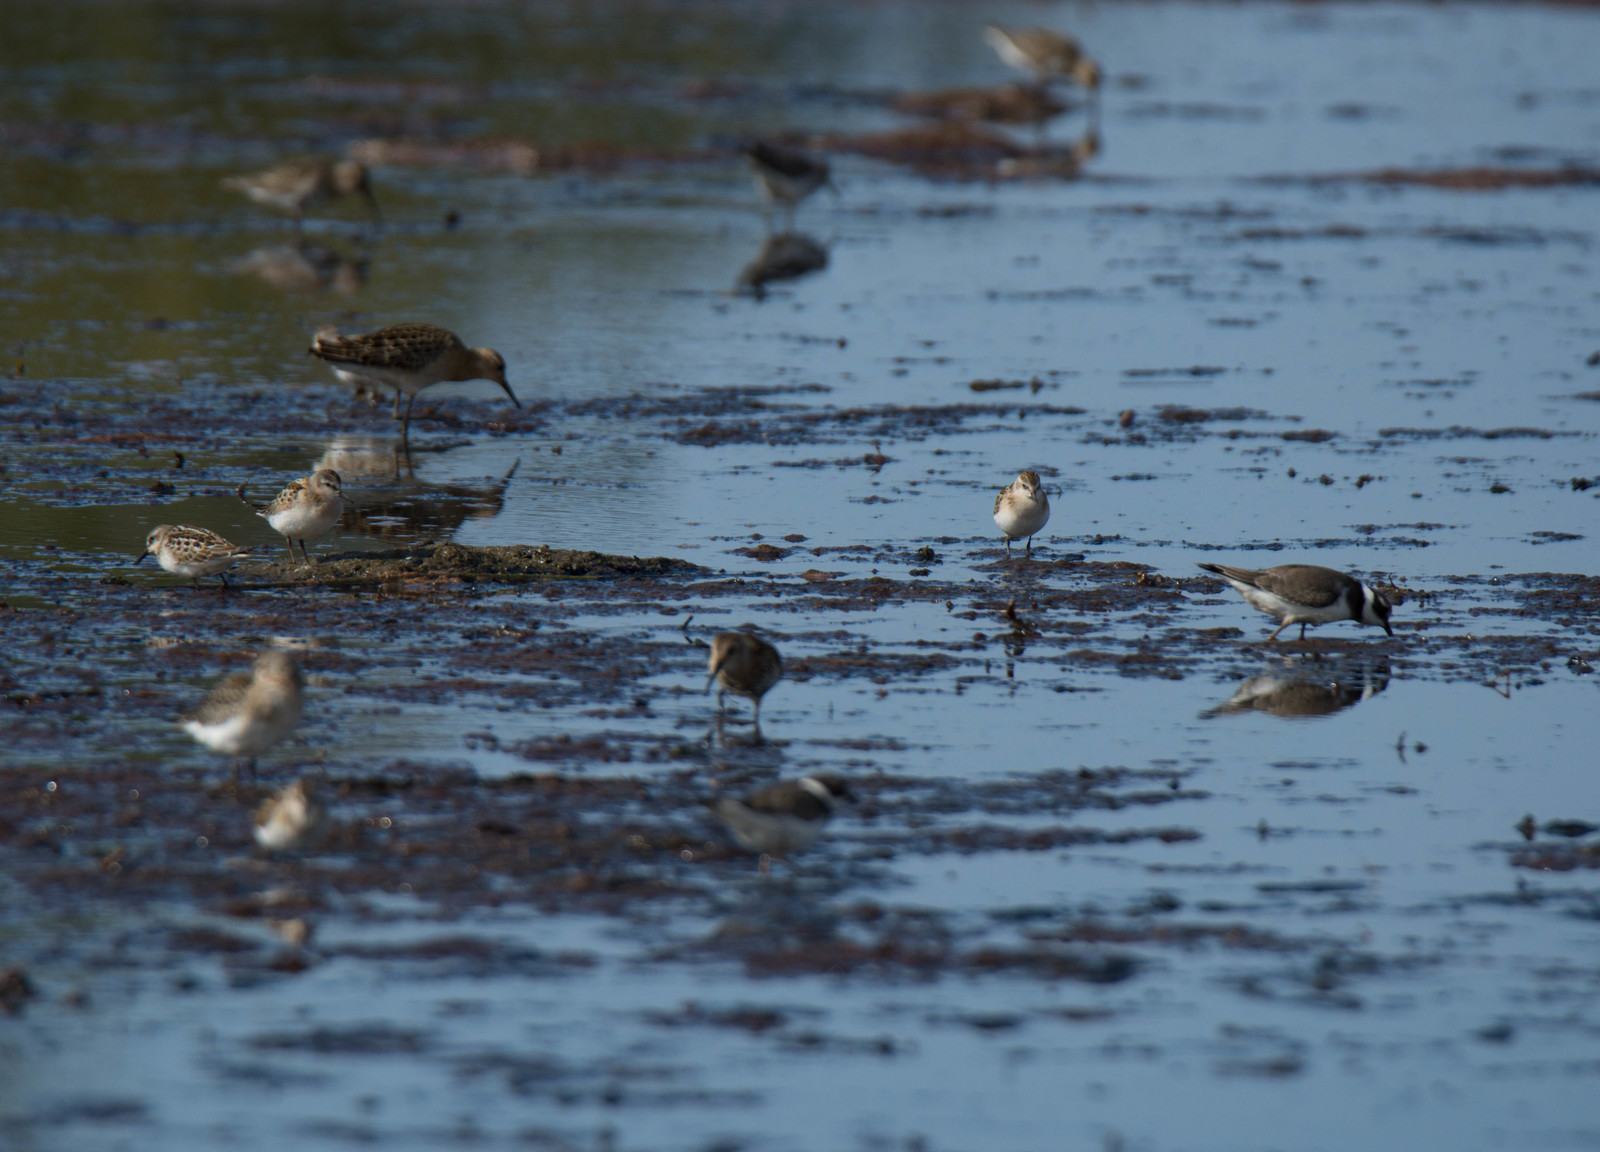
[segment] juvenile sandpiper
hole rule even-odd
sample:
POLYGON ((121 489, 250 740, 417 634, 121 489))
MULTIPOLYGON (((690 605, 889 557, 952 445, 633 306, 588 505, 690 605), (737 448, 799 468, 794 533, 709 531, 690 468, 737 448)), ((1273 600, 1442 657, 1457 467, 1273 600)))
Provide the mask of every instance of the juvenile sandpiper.
POLYGON ((395 416, 400 417, 399 398, 402 393, 408 397, 401 439, 407 443, 412 407, 418 392, 436 383, 485 379, 498 383, 517 408, 522 406, 507 381, 504 358, 492 348, 468 348, 456 334, 444 328, 426 323, 403 323, 363 335, 342 335, 336 327, 326 326, 317 330, 309 352, 330 363, 339 379, 354 385, 370 381, 395 389, 395 416))
POLYGON ((139 565, 146 556, 154 555, 160 567, 170 573, 192 579, 195 588, 199 590, 201 577, 216 575, 225 588, 228 584, 225 572, 237 559, 251 558, 254 554, 252 548, 236 546, 218 534, 207 529, 184 525, 158 525, 147 534, 144 550, 133 563, 139 565))
POLYGON ((1032 74, 1039 83, 1048 84, 1052 79, 1067 78, 1084 87, 1093 97, 1097 95, 1101 80, 1101 67, 1084 52, 1080 44, 1071 36, 1041 27, 1008 28, 1000 25, 988 25, 983 36, 1006 63, 1016 69, 1032 74))
POLYGON ((1031 557, 1031 541, 1033 536, 1044 528, 1050 516, 1049 502, 1037 473, 1031 470, 1021 471, 1013 483, 1000 490, 994 505, 994 520, 1006 538, 1007 557, 1011 555, 1012 540, 1027 537, 1026 555, 1031 557))
POLYGON ((306 540, 319 538, 338 525, 345 503, 340 475, 334 470, 323 468, 286 486, 269 505, 259 507, 250 502, 245 495, 244 485, 240 485, 236 494, 274 529, 285 537, 293 560, 295 542, 299 541, 302 555, 309 564, 306 540))
POLYGON ((729 828, 740 845, 761 856, 761 872, 769 871, 771 857, 785 857, 808 846, 816 840, 841 802, 853 802, 855 798, 844 779, 832 773, 817 772, 793 781, 782 781, 759 788, 741 799, 723 798, 713 805, 713 811, 729 828))
POLYGON ((754 728, 756 740, 761 741, 759 713, 762 696, 778 682, 782 675, 781 659, 777 650, 769 643, 748 633, 723 632, 713 636, 708 663, 709 675, 706 688, 708 693, 713 683, 719 684, 718 711, 722 712, 726 692, 750 698, 754 703, 754 728))
POLYGON ((1306 626, 1349 619, 1365 625, 1381 627, 1392 637, 1389 618, 1393 607, 1384 596, 1348 574, 1324 567, 1300 564, 1281 565, 1259 571, 1202 562, 1198 566, 1223 578, 1254 607, 1280 620, 1279 626, 1267 639, 1275 641, 1283 629, 1293 624, 1301 624, 1300 639, 1304 639, 1306 626))
POLYGON ((327 808, 310 781, 298 778, 261 803, 253 817, 253 834, 257 844, 270 851, 295 851, 318 846, 326 833, 328 825, 327 808))
POLYGON ((254 202, 281 211, 294 213, 296 229, 302 228, 304 214, 309 209, 348 195, 360 195, 365 199, 375 219, 381 222, 381 214, 370 186, 367 169, 357 161, 305 158, 291 160, 259 172, 223 178, 222 187, 241 193, 254 202))
POLYGON ((181 727, 204 746, 247 763, 254 777, 256 757, 285 738, 298 722, 302 711, 304 680, 299 666, 287 652, 271 647, 258 655, 249 672, 233 673, 214 689, 200 706, 183 719, 181 727))
POLYGON ((744 146, 742 150, 747 158, 758 185, 766 196, 769 213, 772 204, 781 203, 785 206, 789 228, 792 232, 796 206, 824 184, 832 188, 829 163, 805 152, 761 141, 755 141, 744 146))

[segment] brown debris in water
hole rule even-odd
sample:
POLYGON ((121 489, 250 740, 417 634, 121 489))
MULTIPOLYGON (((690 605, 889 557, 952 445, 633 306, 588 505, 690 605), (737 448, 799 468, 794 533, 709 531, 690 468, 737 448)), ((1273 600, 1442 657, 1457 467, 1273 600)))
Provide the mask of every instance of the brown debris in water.
POLYGON ((388 585, 437 585, 452 582, 514 582, 531 579, 574 579, 603 577, 684 575, 700 571, 697 566, 675 558, 648 558, 613 556, 597 552, 524 545, 475 547, 454 543, 422 543, 412 547, 363 553, 347 553, 318 559, 310 568, 302 563, 271 563, 262 570, 269 580, 264 584, 251 583, 243 587, 269 587, 308 584, 337 587, 358 587, 388 585))

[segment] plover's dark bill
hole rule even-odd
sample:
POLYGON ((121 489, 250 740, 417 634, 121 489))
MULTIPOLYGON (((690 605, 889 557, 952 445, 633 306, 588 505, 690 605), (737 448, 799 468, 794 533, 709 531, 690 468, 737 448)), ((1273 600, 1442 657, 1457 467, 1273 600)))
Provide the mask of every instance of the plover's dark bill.
POLYGON ((1303 640, 1306 626, 1345 620, 1383 628, 1388 635, 1393 635, 1389 620, 1392 608, 1386 598, 1350 575, 1323 567, 1299 564, 1283 565, 1261 570, 1254 570, 1200 562, 1199 567, 1220 576, 1256 608, 1278 619, 1280 624, 1267 639, 1274 641, 1284 628, 1299 623, 1303 640))

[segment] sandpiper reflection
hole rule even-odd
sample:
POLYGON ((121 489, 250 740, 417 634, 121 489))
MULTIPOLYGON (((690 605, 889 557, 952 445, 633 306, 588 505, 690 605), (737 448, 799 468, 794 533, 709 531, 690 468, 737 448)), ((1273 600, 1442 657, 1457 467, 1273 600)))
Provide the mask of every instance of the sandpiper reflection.
POLYGON ((736 283, 735 291, 751 293, 758 301, 766 298, 766 285, 776 282, 797 279, 826 268, 829 261, 828 249, 814 237, 794 232, 782 232, 767 235, 756 256, 742 271, 736 283))
POLYGON ((346 436, 331 440, 314 468, 336 470, 345 478, 359 477, 363 483, 347 494, 343 528, 382 538, 421 536, 449 537, 468 521, 494 518, 503 510, 506 492, 520 465, 520 457, 501 478, 469 483, 446 483, 431 481, 416 474, 416 459, 428 454, 407 449, 400 441, 380 437, 346 436))
POLYGON ((343 295, 354 294, 364 286, 369 260, 364 256, 351 257, 320 244, 303 241, 295 245, 271 245, 256 249, 234 263, 230 269, 237 274, 254 276, 271 286, 286 291, 314 292, 327 291, 343 295))
POLYGON ((1357 675, 1318 678, 1311 675, 1312 669, 1301 669, 1299 675, 1263 675, 1247 678, 1226 702, 1199 714, 1202 719, 1254 711, 1285 717, 1317 717, 1328 716, 1366 700, 1385 690, 1390 680, 1390 665, 1384 664, 1362 668, 1357 675))

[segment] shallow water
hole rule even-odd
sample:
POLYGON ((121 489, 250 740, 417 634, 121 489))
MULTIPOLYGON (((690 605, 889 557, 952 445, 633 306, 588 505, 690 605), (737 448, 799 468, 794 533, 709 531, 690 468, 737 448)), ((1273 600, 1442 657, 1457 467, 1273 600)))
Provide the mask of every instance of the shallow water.
MULTIPOLYGON (((1599 981, 1594 838, 1517 832, 1521 818, 1594 820, 1596 435, 1600 428, 1593 256, 1600 143, 1600 16, 1584 5, 862 5, 344 8, 334 31, 307 5, 12 6, 0 55, 0 201, 9 379, 1 382, 6 738, 0 745, 0 966, 22 966, 35 990, 0 1027, 0 1143, 26 1149, 296 1147, 720 1149, 1591 1147, 1599 981), (447 539, 684 558, 703 570, 674 577, 195 594, 132 560, 151 525, 185 522, 281 548, 245 505, 316 465, 340 469, 354 507, 324 555, 447 539), (977 33, 987 19, 1071 28, 1108 64, 1098 151, 1073 178, 1003 179, 961 163, 935 175, 851 151, 838 137, 911 126, 887 105, 897 92, 1009 79, 977 33), (342 840, 301 860, 251 856, 248 809, 270 784, 237 786, 170 722, 268 641, 301 647, 311 698, 298 738, 262 758, 266 780, 323 772, 342 840), (400 458, 387 402, 354 400, 303 348, 318 324, 361 328, 427 318, 504 353, 523 412, 485 382, 430 390, 400 458), (731 145, 747 132, 828 136, 840 195, 806 202, 797 227, 829 246, 828 268, 755 298, 731 290, 764 239, 759 200, 731 145), (1271 624, 1193 566, 1298 559, 1359 571, 1401 591, 1394 637, 1334 624, 1306 644, 1260 645, 1271 624), (698 806, 711 792, 826 768, 852 777, 865 799, 816 849, 764 882, 698 806), (293 228, 216 183, 282 156, 403 139, 462 162, 376 167, 382 230, 340 204, 293 228), (779 643, 788 675, 763 703, 764 746, 703 694, 706 636, 749 623, 779 643), (995 490, 1026 466, 1045 476, 1054 514, 1030 561, 1007 561, 988 517, 995 490), (314 929, 304 952, 284 947, 258 903, 271 891, 314 929), (1439 189, 1417 176, 1469 170, 1490 183, 1552 177, 1549 186, 1439 189), (538 144, 550 170, 506 171, 506 138, 538 144)), ((1043 137, 1064 148, 1088 127, 1077 107, 1043 137)))

